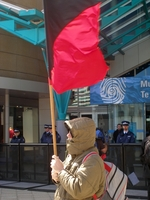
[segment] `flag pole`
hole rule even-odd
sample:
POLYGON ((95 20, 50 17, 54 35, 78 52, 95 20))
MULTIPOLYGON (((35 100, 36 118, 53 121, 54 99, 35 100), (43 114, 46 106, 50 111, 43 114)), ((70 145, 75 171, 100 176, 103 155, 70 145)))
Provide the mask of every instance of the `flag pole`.
POLYGON ((51 113, 50 114, 51 118, 52 128, 53 136, 52 134, 53 140, 53 149, 54 155, 57 155, 57 151, 56 136, 55 121, 55 108, 54 103, 53 88, 51 82, 50 74, 50 70, 48 66, 48 63, 45 49, 42 48, 42 51, 46 66, 48 75, 48 79, 49 93, 49 100, 51 113))
POLYGON ((52 133, 53 139, 53 147, 54 155, 57 155, 57 148, 56 139, 56 135, 55 120, 55 110, 54 103, 53 90, 52 86, 49 82, 49 94, 50 96, 49 100, 50 98, 50 104, 51 116, 52 130, 53 135, 52 133))

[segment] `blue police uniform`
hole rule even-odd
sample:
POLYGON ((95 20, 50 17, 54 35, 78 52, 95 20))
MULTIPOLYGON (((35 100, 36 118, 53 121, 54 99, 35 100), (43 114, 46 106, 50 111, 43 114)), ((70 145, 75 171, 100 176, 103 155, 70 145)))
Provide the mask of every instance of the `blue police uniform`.
MULTIPOLYGON (((12 170, 16 170, 13 172, 13 174, 12 178, 15 178, 16 179, 18 175, 17 176, 18 172, 18 167, 19 159, 18 161, 19 155, 18 146, 12 146, 11 149, 10 153, 12 160, 12 170)), ((25 138, 21 135, 19 134, 18 136, 14 135, 16 136, 13 136, 10 142, 11 143, 25 143, 25 138)), ((20 162, 22 162, 24 151, 21 147, 21 155, 20 160, 21 158, 20 162)), ((20 131, 16 129, 15 128, 14 133, 19 133, 20 131)))
POLYGON ((20 136, 15 137, 17 136, 13 136, 13 137, 10 142, 11 143, 25 143, 25 138, 23 136, 19 135, 20 136))
MULTIPOLYGON (((49 132, 44 132, 41 138, 41 143, 53 143, 53 137, 51 133, 49 132)), ((61 139, 61 137, 57 131, 56 132, 56 142, 59 143, 60 143, 61 139)))
MULTIPOLYGON (((21 135, 20 134, 17 136, 13 136, 10 142, 11 143, 25 143, 25 138, 21 135)), ((15 128, 14 133, 20 133, 20 132, 17 128, 16 130, 15 128)))
MULTIPOLYGON (((50 131, 48 130, 51 129, 52 129, 52 125, 45 124, 44 127, 47 131, 44 132, 41 138, 41 143, 53 143, 53 137, 50 131)), ((56 131, 56 142, 59 143, 60 143, 61 139, 61 138, 60 134, 56 131)))
MULTIPOLYGON (((118 136, 117 139, 117 143, 134 143, 136 142, 136 138, 133 132, 129 131, 127 127, 125 129, 125 126, 129 126, 130 122, 126 121, 122 121, 123 130, 121 132, 118 136)), ((135 152, 134 147, 130 146, 127 146, 125 150, 125 160, 127 160, 127 167, 129 171, 129 174, 133 172, 134 172, 134 168, 133 163, 135 158, 134 153, 135 152)), ((121 166, 120 162, 121 152, 117 151, 117 158, 119 166, 121 166)))
MULTIPOLYGON (((119 134, 117 138, 117 143, 135 143, 136 139, 134 133, 133 133, 127 129, 125 130, 124 128, 119 134)), ((129 126, 130 122, 126 121, 122 121, 122 126, 129 126)))
POLYGON ((117 143, 135 143, 135 135, 130 131, 128 131, 128 132, 124 134, 123 130, 118 136, 117 139, 117 143))

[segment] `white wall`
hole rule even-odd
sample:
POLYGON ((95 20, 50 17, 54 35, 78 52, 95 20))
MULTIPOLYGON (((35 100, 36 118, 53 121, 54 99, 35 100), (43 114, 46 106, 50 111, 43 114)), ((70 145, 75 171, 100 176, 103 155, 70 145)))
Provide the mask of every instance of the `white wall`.
POLYGON ((26 107, 24 108, 23 117, 23 134, 25 138, 26 143, 34 143, 38 142, 38 109, 36 108, 29 109, 26 107))
POLYGON ((30 143, 33 142, 33 123, 32 110, 24 110, 23 115, 23 135, 25 138, 26 143, 30 143))
POLYGON ((32 108, 33 122, 33 141, 34 143, 38 143, 38 137, 39 139, 38 130, 39 126, 38 125, 38 109, 36 108, 32 108))

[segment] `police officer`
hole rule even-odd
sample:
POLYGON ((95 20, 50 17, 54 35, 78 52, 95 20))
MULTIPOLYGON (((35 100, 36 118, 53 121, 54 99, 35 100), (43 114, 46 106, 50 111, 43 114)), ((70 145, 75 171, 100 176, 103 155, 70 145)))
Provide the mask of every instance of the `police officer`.
POLYGON ((129 126, 130 122, 128 121, 122 121, 122 127, 123 129, 119 134, 117 138, 117 143, 135 143, 136 139, 135 141, 135 137, 134 132, 133 134, 130 130, 129 132, 129 126))
MULTIPOLYGON (((122 121, 122 128, 123 128, 122 132, 118 135, 117 139, 117 143, 134 143, 136 142, 136 138, 133 132, 129 131, 129 126, 130 122, 128 121, 122 121)), ((134 151, 135 151, 133 146, 127 146, 123 149, 125 149, 125 160, 127 167, 128 165, 128 170, 129 174, 133 172, 134 172, 134 168, 133 163, 135 159, 134 151)), ((120 154, 120 158, 118 158, 120 161, 121 156, 120 154)))
MULTIPOLYGON (((49 146, 45 146, 41 149, 43 149, 43 155, 44 171, 46 172, 52 169, 49 168, 49 163, 52 155, 53 153, 53 148, 50 144, 49 148, 46 148, 49 146)), ((49 143, 47 144, 53 143, 53 136, 52 129, 52 125, 45 124, 44 127, 45 130, 41 138, 41 143, 49 143)), ((56 142, 59 143, 60 143, 61 139, 61 137, 57 131, 56 132, 56 142)))
POLYGON ((21 135, 19 130, 17 129, 14 130, 14 135, 11 140, 10 143, 25 143, 25 138, 21 135))
MULTIPOLYGON (((45 124, 44 127, 45 130, 41 138, 41 143, 53 143, 53 138, 52 134, 53 136, 52 129, 52 125, 45 124)), ((61 139, 61 137, 57 131, 56 132, 56 142, 59 143, 60 143, 61 139)))
MULTIPOLYGON (((19 172, 18 171, 19 159, 18 161, 19 157, 19 150, 18 146, 11 146, 11 147, 10 151, 11 150, 10 154, 12 159, 12 166, 13 174, 12 178, 16 179, 18 175, 19 172)), ((11 140, 10 143, 25 143, 25 137, 24 139, 23 135, 21 135, 19 130, 17 129, 14 130, 14 135, 11 140)), ((21 158, 20 163, 23 157, 23 153, 22 151, 20 158, 20 160, 21 158)))

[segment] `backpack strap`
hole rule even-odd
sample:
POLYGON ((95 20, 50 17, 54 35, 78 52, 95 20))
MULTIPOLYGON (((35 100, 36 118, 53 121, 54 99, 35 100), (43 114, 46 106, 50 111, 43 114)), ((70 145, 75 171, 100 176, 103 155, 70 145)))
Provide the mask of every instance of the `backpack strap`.
POLYGON ((106 171, 110 172, 111 171, 111 167, 107 164, 104 162, 104 166, 106 171))
MULTIPOLYGON (((99 155, 97 152, 91 152, 89 153, 83 158, 82 163, 83 163, 92 155, 97 155, 95 154, 99 155)), ((104 162, 104 166, 106 171, 110 172, 111 171, 111 167, 108 165, 106 165, 108 164, 104 162)), ((99 199, 95 193, 93 196, 93 198, 94 200, 98 200, 99 199)), ((100 157, 101 157, 102 156, 100 156, 100 157)))
POLYGON ((89 153, 83 158, 82 163, 84 163, 88 158, 89 157, 92 155, 98 155, 98 153, 96 152, 91 152, 89 153))

